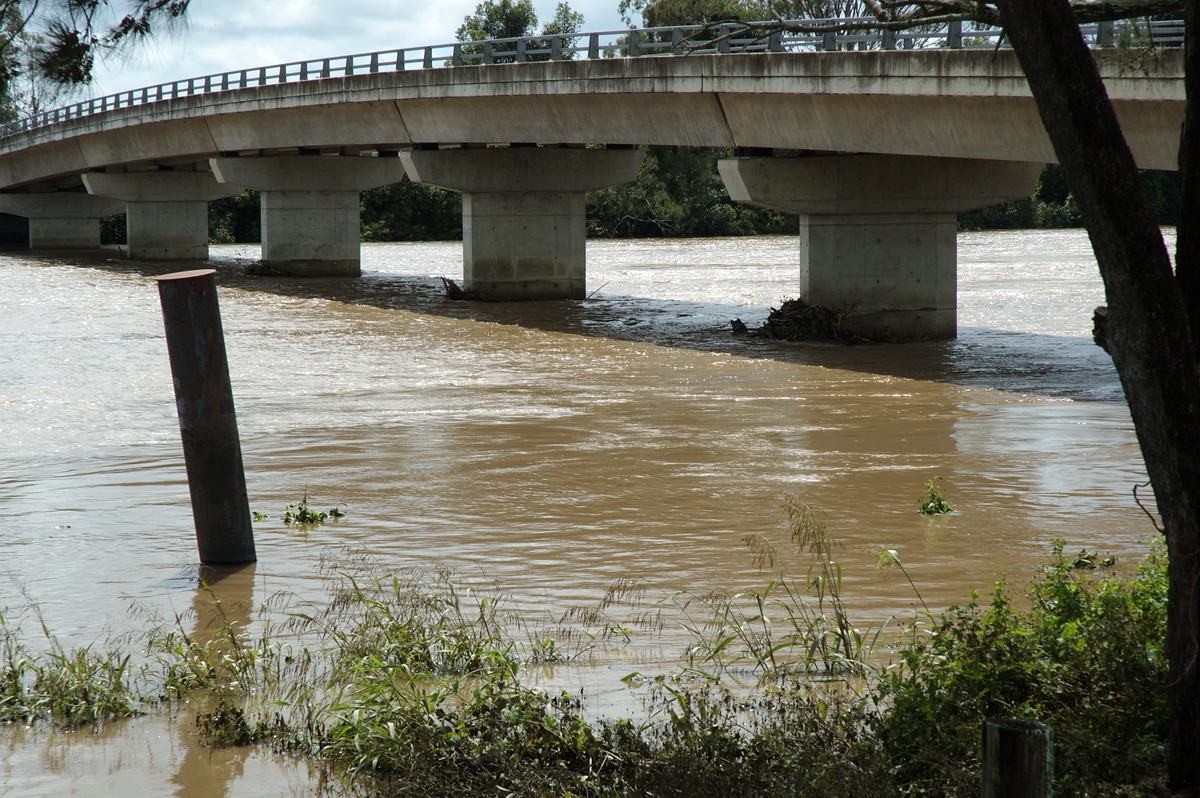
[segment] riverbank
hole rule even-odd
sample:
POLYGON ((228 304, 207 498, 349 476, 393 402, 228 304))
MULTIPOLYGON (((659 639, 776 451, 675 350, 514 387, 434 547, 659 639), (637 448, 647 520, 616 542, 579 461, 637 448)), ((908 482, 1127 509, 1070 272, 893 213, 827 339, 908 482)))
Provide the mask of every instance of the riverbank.
MULTIPOLYGON (((1000 717, 1042 722, 1054 728, 1056 793, 1155 797, 1164 794, 1162 679, 1166 596, 1165 558, 1157 547, 1138 568, 1120 567, 1094 553, 1063 554, 1061 543, 1016 604, 1008 586, 937 616, 917 611, 891 631, 856 626, 841 599, 840 567, 828 559, 833 547, 808 507, 792 503, 792 541, 813 558, 806 576, 782 575, 750 595, 718 597, 698 593, 674 598, 692 605, 693 638, 683 667, 657 674, 630 673, 624 680, 642 708, 633 716, 599 717, 584 691, 547 692, 527 685, 527 672, 572 667, 583 638, 601 643, 614 635, 605 607, 555 638, 506 614, 502 596, 464 588, 451 578, 350 569, 340 575, 326 610, 310 613, 296 606, 289 623, 253 637, 221 601, 219 583, 207 589, 199 616, 148 632, 143 654, 116 640, 38 655, 7 625, 0 626, 0 721, 24 724, 26 737, 48 728, 87 730, 146 713, 194 714, 200 745, 218 749, 257 747, 322 771, 323 794, 486 796, 501 790, 520 795, 799 796, 974 795, 980 782, 979 728, 982 718, 1000 717)), ((904 569, 891 551, 886 561, 904 569)))

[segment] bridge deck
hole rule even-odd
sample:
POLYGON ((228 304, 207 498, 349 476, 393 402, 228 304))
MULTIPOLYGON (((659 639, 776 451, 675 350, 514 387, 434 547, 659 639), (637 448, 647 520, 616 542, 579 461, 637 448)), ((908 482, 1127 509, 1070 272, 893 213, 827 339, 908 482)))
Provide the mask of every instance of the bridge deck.
MULTIPOLYGON (((346 152, 405 149, 418 144, 478 144, 520 142, 551 144, 671 144, 722 147, 754 147, 1048 162, 1054 157, 1012 51, 917 50, 822 53, 748 53, 681 57, 532 62, 357 75, 223 91, 107 111, 8 136, 0 142, 0 189, 59 179, 91 170, 200 162, 220 153, 268 153, 315 149, 346 152)), ((1107 50, 1096 56, 1138 162, 1146 168, 1174 168, 1184 102, 1182 52, 1168 49, 1140 62, 1128 51, 1107 50)))

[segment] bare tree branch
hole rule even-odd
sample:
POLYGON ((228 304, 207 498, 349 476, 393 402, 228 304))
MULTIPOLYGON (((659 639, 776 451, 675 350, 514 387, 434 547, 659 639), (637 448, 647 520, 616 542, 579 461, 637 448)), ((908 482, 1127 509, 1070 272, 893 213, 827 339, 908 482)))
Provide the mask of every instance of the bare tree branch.
MULTIPOLYGON (((888 30, 901 31, 923 26, 960 22, 967 22, 994 27, 1003 27, 1002 20, 996 3, 983 0, 861 0, 872 17, 849 19, 783 20, 714 24, 697 33, 692 49, 707 48, 726 40, 757 34, 762 42, 772 32, 819 34, 888 30), (708 33, 722 31, 719 36, 709 38, 708 33)), ((1070 5, 1077 23, 1082 24, 1156 15, 1182 14, 1187 0, 1075 0, 1070 5)))

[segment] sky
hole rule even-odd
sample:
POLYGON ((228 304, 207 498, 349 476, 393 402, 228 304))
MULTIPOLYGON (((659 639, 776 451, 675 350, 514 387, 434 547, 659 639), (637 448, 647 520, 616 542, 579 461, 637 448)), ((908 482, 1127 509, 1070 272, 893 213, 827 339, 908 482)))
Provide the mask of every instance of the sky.
MULTIPOLYGON (((186 26, 139 47, 136 53, 122 60, 110 60, 97 66, 95 85, 81 97, 104 95, 169 81, 244 68, 325 57, 452 42, 465 16, 474 12, 478 0, 205 0, 192 0, 186 26)), ((618 0, 570 0, 571 7, 585 16, 585 31, 605 31, 626 28, 617 11, 618 0)), ((533 0, 540 22, 551 19, 557 0, 533 0)))

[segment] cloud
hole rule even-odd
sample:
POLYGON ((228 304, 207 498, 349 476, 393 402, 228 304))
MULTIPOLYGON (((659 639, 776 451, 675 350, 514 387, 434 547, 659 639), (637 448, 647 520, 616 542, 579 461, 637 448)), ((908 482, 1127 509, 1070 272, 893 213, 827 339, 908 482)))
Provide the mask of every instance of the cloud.
MULTIPOLYGON (((178 31, 167 33, 122 60, 105 61, 97 70, 97 80, 90 93, 97 96, 170 81, 264 65, 390 49, 452 42, 464 16, 474 12, 477 0, 431 0, 419 3, 399 3, 394 0, 360 0, 338 5, 323 0, 194 0, 190 7, 187 24, 178 31)), ((611 30, 623 27, 616 9, 617 0, 576 0, 571 6, 585 15, 587 30, 611 30)), ((534 0, 540 18, 549 19, 554 13, 555 0, 534 0)))

